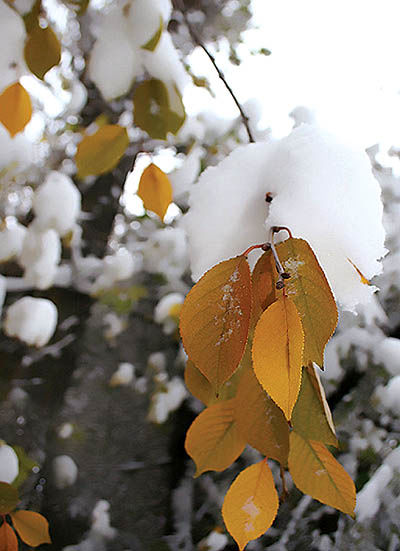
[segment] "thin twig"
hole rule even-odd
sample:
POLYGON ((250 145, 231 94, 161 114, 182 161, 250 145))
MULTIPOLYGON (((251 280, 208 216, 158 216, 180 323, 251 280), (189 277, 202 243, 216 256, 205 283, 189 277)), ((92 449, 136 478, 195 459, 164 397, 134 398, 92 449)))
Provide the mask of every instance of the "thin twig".
POLYGON ((241 118, 247 132, 250 144, 255 142, 249 124, 249 119, 246 115, 234 92, 226 80, 223 73, 217 64, 214 56, 207 49, 197 31, 192 25, 188 19, 183 1, 184 0, 175 0, 175 4, 179 6, 179 9, 182 14, 185 23, 194 42, 200 47, 201 47, 210 60, 223 83, 230 94, 240 113, 241 118))

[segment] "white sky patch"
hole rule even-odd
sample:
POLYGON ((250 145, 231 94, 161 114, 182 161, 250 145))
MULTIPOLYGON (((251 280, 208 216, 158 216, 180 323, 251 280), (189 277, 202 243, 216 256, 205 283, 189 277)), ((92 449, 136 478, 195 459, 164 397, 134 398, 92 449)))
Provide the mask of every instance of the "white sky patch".
MULTIPOLYGON (((272 127, 273 136, 280 137, 288 133, 294 122, 287 116, 296 105, 304 105, 314 110, 319 124, 345 141, 365 148, 376 143, 391 145, 400 141, 400 103, 399 99, 400 79, 397 57, 400 46, 398 23, 400 16, 400 3, 396 0, 354 0, 350 2, 342 0, 329 4, 316 0, 269 2, 262 0, 253 0, 254 22, 259 28, 244 33, 245 44, 239 50, 243 63, 238 67, 232 66, 224 54, 217 54, 217 62, 242 103, 256 94, 262 100, 264 125, 272 127), (263 47, 271 50, 272 56, 251 56, 249 51, 263 47)), ((237 112, 233 102, 228 101, 228 94, 214 74, 204 53, 198 49, 190 56, 195 74, 205 74, 211 79, 211 85, 217 96, 216 104, 219 115, 227 117, 234 116, 237 112)), ((205 91, 199 90, 190 96, 196 110, 210 108, 211 100, 205 91)))

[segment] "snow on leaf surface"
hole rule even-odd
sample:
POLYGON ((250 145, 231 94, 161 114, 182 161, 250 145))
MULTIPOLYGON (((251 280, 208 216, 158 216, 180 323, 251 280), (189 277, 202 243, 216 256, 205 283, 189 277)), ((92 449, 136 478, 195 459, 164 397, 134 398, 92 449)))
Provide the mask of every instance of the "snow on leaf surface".
POLYGON ((247 468, 239 474, 229 489, 225 497, 222 509, 222 514, 227 529, 237 543, 240 551, 244 549, 248 542, 261 536, 272 525, 278 510, 279 502, 271 471, 266 461, 264 460, 247 468))
POLYGON ((48 521, 40 514, 35 512, 23 510, 12 512, 10 515, 12 519, 14 528, 22 540, 28 545, 34 547, 38 546, 44 543, 52 543, 49 534, 48 521))
POLYGON ((356 495, 354 483, 345 470, 321 442, 306 440, 295 431, 292 431, 290 435, 289 470, 294 482, 298 489, 325 504, 335 508, 354 517, 354 510, 356 502, 356 495))
POLYGON ((159 167, 152 163, 143 171, 139 184, 138 191, 137 193, 142 200, 145 208, 154 212, 163 220, 169 205, 172 201, 172 197, 173 193, 171 184, 168 177, 159 167))
POLYGON ((30 120, 32 115, 32 106, 29 94, 19 82, 16 82, 5 89, 0 96, 0 121, 6 128, 12 137, 23 130, 30 120))
POLYGON ((303 364, 307 366, 309 362, 314 362, 323 367, 324 352, 325 346, 335 330, 338 319, 337 307, 329 285, 323 272, 311 248, 307 242, 301 239, 290 238, 278 245, 277 250, 281 262, 284 268, 291 276, 286 282, 286 292, 294 302, 300 315, 304 332, 304 341, 303 364))
POLYGON ((208 470, 222 471, 229 467, 239 456, 242 452, 246 444, 245 440, 238 431, 235 420, 235 408, 234 399, 230 399, 213 405, 204 410, 193 422, 186 435, 185 448, 188 454, 194 461, 196 465, 196 477, 208 470))
POLYGON ((239 256, 219 264, 206 273, 203 277, 191 290, 187 296, 180 315, 180 329, 184 347, 189 357, 213 386, 217 392, 225 381, 229 379, 237 368, 242 357, 246 346, 249 328, 251 309, 251 282, 249 266, 244 256, 239 256))
POLYGON ((300 389, 302 366, 302 357, 304 342, 304 336, 301 319, 294 303, 289 297, 281 296, 262 315, 255 329, 252 353, 255 373, 262 386, 284 413, 285 417, 289 420, 300 389))
POLYGON ((81 179, 85 178, 90 175, 99 175, 110 171, 116 166, 126 150, 129 144, 129 140, 126 129, 118 125, 105 125, 92 135, 85 136, 78 146, 75 159, 78 171, 77 177, 81 179))

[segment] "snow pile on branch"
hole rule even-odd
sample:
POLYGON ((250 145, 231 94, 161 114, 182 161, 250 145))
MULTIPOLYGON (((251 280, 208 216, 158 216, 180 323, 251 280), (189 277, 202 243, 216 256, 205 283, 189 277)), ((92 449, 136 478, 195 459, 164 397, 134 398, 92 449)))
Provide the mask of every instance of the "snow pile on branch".
POLYGON ((205 271, 220 261, 242 253, 248 246, 268 241, 270 227, 283 225, 290 228, 294 237, 301 237, 308 241, 316 254, 337 299, 344 309, 353 310, 358 303, 366 303, 376 288, 363 284, 355 265, 368 280, 381 272, 381 259, 385 253, 384 242, 385 234, 382 223, 382 208, 379 185, 372 175, 369 159, 364 152, 353 150, 339 143, 330 135, 311 125, 302 125, 292 131, 290 135, 280 140, 254 144, 239 147, 218 165, 207 169, 192 190, 189 203, 191 207, 184 220, 191 247, 191 264, 193 277, 196 281, 205 271), (264 201, 267 193, 273 198, 271 204, 264 201))
POLYGON ((19 471, 19 461, 17 455, 12 447, 7 445, 4 441, 0 440, 0 482, 5 482, 11 484, 15 479, 18 475, 19 471))
POLYGON ((18 338, 29 345, 40 347, 45 345, 53 335, 56 328, 58 315, 56 306, 49 299, 36 298, 25 296, 12 304, 7 310, 4 323, 4 332, 9 336, 18 338))
POLYGON ((26 228, 15 220, 9 221, 6 219, 2 229, 0 231, 0 262, 8 261, 21 253, 26 232, 26 228))
POLYGON ((66 175, 52 170, 48 175, 45 181, 36 191, 33 200, 33 209, 36 216, 35 221, 35 226, 41 230, 48 229, 54 229, 62 237, 72 230, 80 213, 81 207, 81 196, 79 191, 71 179, 66 175))
POLYGON ((12 8, 7 5, 4 1, 0 0, 0 50, 2 54, 0 57, 0 91, 12 83, 18 80, 21 75, 27 71, 24 59, 24 48, 26 36, 25 26, 22 19, 12 8))
POLYGON ((114 6, 101 20, 96 33, 97 39, 92 50, 88 68, 89 76, 99 89, 106 100, 110 100, 121 96, 127 93, 136 78, 147 72, 150 76, 164 81, 169 90, 175 84, 181 92, 188 78, 171 38, 168 32, 164 30, 170 17, 172 9, 170 0, 132 0, 124 5, 114 6))

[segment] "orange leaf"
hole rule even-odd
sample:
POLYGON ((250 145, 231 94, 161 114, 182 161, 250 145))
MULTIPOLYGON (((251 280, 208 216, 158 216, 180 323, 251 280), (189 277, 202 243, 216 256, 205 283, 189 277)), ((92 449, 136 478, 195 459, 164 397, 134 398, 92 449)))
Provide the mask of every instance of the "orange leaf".
POLYGON ((19 501, 18 493, 16 489, 8 483, 4 482, 0 482, 0 515, 7 514, 15 508, 19 501))
POLYGON ((161 169, 154 164, 150 164, 143 172, 141 176, 137 193, 142 200, 145 208, 154 212, 163 220, 169 205, 171 204, 173 195, 172 186, 168 177, 161 169))
POLYGON ((276 289, 275 285, 276 275, 276 271, 271 253, 267 252, 262 255, 257 262, 253 270, 252 275, 253 305, 253 318, 255 323, 257 322, 261 315, 276 299, 276 289))
POLYGON ((0 527, 0 551, 18 551, 18 541, 14 531, 6 521, 4 520, 2 525, 0 527))
POLYGON ((38 546, 44 543, 51 543, 48 527, 48 521, 40 514, 35 512, 23 510, 12 512, 10 515, 12 519, 14 528, 22 540, 28 545, 34 547, 38 546))
POLYGON ((129 145, 129 140, 126 128, 116 125, 104 125, 92 135, 86 136, 83 139, 78 145, 75 159, 78 171, 77 176, 81 179, 85 178, 90 175, 100 175, 108 172, 115 168, 129 145))
POLYGON ((255 373, 262 386, 281 409, 289 420, 300 389, 302 366, 302 356, 304 340, 304 334, 299 314, 294 303, 290 298, 282 296, 263 313, 255 329, 252 353, 255 373))
POLYGON ((271 471, 266 461, 264 460, 247 468, 239 474, 229 489, 225 497, 222 509, 222 513, 226 527, 239 546, 240 551, 242 551, 249 541, 257 538, 267 531, 275 519, 279 506, 279 502, 271 471))
POLYGON ((0 96, 0 121, 6 128, 12 137, 23 130, 30 120, 32 115, 32 106, 29 94, 19 82, 16 82, 5 89, 0 96))
POLYGON ((357 272, 360 277, 362 283, 366 285, 371 285, 370 281, 366 278, 356 265, 348 258, 347 259, 357 272))
POLYGON ((302 383, 298 399, 295 405, 291 419, 294 430, 304 438, 323 442, 337 447, 338 444, 330 410, 326 399, 324 390, 322 386, 318 375, 312 365, 303 369, 302 383))
POLYGON ((305 440, 293 430, 290 435, 289 470, 294 482, 298 489, 325 504, 353 516, 356 502, 356 493, 353 481, 344 469, 322 443, 311 440, 305 440))
POLYGON ((220 263, 207 272, 190 291, 183 305, 180 317, 180 329, 184 347, 189 357, 218 392, 222 384, 229 379, 237 368, 245 350, 249 328, 251 309, 251 282, 249 266, 244 256, 239 256, 220 263))
POLYGON ((292 277, 285 282, 287 295, 293 300, 300 315, 304 332, 304 341, 303 364, 307 366, 309 362, 316 362, 322 369, 325 346, 336 328, 338 317, 336 304, 330 287, 314 253, 308 243, 301 239, 290 238, 277 246, 278 255, 284 268, 292 277))
POLYGON ((207 379, 195 366, 190 360, 187 360, 184 376, 186 385, 191 394, 202 402, 207 406, 211 405, 214 403, 230 399, 235 396, 242 371, 240 367, 236 370, 232 377, 221 386, 218 396, 216 396, 215 391, 210 383, 207 379))
POLYGON ((246 443, 238 431, 235 421, 235 410, 234 399, 230 399, 213 405, 203 411, 194 421, 187 432, 185 444, 185 448, 189 456, 195 461, 197 469, 195 476, 199 476, 202 473, 208 470, 223 471, 233 463, 242 452, 246 443))
POLYGON ((238 430, 245 439, 247 443, 268 457, 276 460, 285 466, 287 463, 289 448, 289 429, 288 424, 282 412, 262 388, 257 379, 252 369, 245 372, 240 381, 236 398, 235 416, 238 430))
POLYGON ((34 75, 43 80, 46 73, 53 67, 59 64, 61 57, 61 45, 56 35, 50 26, 42 29, 38 24, 33 26, 28 35, 24 50, 24 54, 27 65, 34 75))

